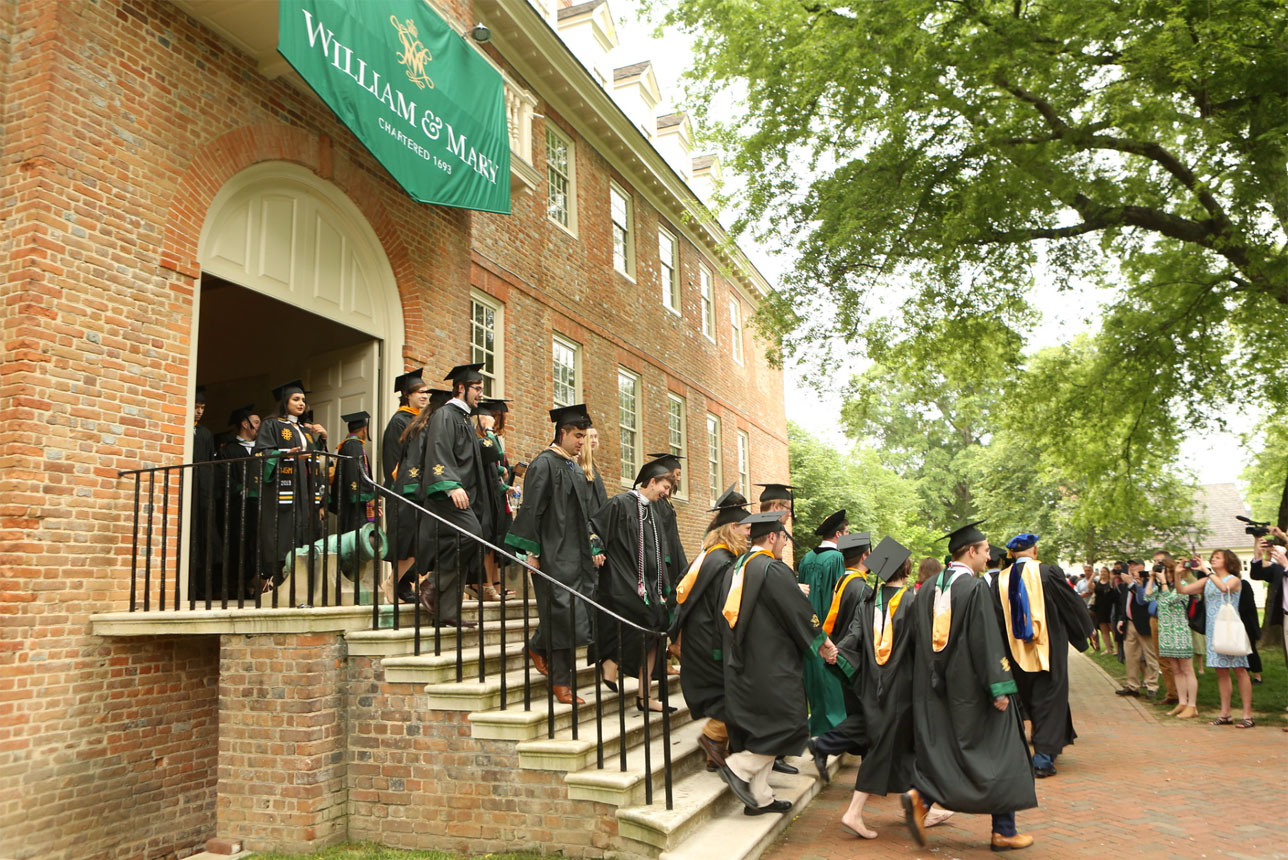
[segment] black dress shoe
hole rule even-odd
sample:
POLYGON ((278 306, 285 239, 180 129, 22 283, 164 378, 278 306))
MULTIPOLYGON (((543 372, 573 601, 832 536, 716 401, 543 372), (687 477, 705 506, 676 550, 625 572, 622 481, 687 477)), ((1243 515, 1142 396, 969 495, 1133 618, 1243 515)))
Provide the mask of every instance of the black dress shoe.
POLYGON ((1034 767, 1034 776, 1037 778, 1045 778, 1054 776, 1058 773, 1054 767, 1034 767))
POLYGON ((748 808, 757 808, 755 800, 750 790, 749 784, 737 776, 728 766, 724 765, 718 768, 718 772, 723 781, 729 786, 733 794, 748 808))
POLYGON ((799 774, 798 768, 785 762, 782 758, 776 758, 773 765, 772 770, 775 772, 792 775, 799 774))
POLYGON ((409 584, 399 583, 396 592, 397 601, 401 604, 409 605, 415 603, 418 599, 415 591, 409 584))
POLYGON ((765 806, 761 807, 754 807, 748 806, 744 808, 743 815, 760 815, 770 813, 784 813, 792 810, 792 803, 785 800, 776 800, 765 806))
POLYGON ((1140 695, 1138 690, 1126 688, 1124 687, 1114 692, 1119 696, 1124 696, 1139 697, 1140 695))
POLYGON ((813 739, 807 741, 807 749, 811 755, 819 775, 824 784, 830 784, 830 775, 827 768, 827 754, 818 749, 813 739))

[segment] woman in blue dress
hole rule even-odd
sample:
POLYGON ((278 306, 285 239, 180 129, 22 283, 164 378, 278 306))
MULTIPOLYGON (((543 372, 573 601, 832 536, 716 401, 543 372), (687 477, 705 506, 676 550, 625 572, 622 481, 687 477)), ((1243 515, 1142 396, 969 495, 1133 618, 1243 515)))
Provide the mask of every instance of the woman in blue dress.
POLYGON ((1217 654, 1213 647, 1217 613, 1226 602, 1238 608, 1238 596, 1242 587, 1240 559, 1230 550, 1215 550, 1207 563, 1196 557, 1197 568, 1206 576, 1193 583, 1176 585, 1176 591, 1187 594, 1203 593, 1206 616, 1206 665, 1216 670, 1221 707, 1220 715, 1212 721, 1212 725, 1235 725, 1239 728, 1251 728, 1256 725, 1252 717, 1252 686, 1247 657, 1217 654), (1232 685, 1230 675, 1233 669, 1238 680, 1244 718, 1235 724, 1231 716, 1232 685))

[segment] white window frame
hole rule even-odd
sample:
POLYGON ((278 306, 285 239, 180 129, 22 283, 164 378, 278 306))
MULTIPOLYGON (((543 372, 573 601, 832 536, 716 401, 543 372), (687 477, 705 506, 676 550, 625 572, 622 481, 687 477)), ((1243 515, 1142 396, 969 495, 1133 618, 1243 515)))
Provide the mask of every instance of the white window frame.
POLYGON ((721 422, 718 416, 708 413, 706 417, 707 443, 707 456, 709 471, 709 480, 710 502, 713 507, 723 491, 723 483, 721 463, 722 441, 721 422))
POLYGON ((476 306, 481 306, 493 312, 493 368, 490 372, 485 368, 481 371, 484 377, 484 393, 487 398, 501 398, 505 397, 504 376, 504 304, 492 297, 476 290, 471 290, 470 299, 470 363, 480 363, 478 351, 487 349, 476 344, 475 336, 479 327, 476 321, 476 306))
POLYGON ((662 303, 665 308, 678 316, 682 316, 680 282, 678 269, 679 259, 679 246, 676 236, 664 228, 659 228, 659 277, 662 294, 662 303), (670 258, 666 259, 663 246, 668 240, 671 248, 670 258))
MULTIPOLYGON (((687 456, 687 405, 684 398, 673 393, 667 393, 667 423, 668 441, 667 448, 668 452, 680 456, 687 456), (674 438, 677 428, 673 425, 678 417, 678 431, 679 441, 677 446, 674 438)), ((686 471, 682 471, 681 485, 674 490, 673 495, 678 498, 688 498, 688 476, 686 471)))
POLYGON ((749 435, 747 431, 739 429, 737 433, 738 457, 738 472, 739 482, 738 491, 745 496, 749 496, 749 475, 750 469, 749 462, 750 458, 749 435))
POLYGON ((615 182, 610 181, 610 252, 612 253, 614 270, 631 280, 635 279, 635 221, 633 211, 633 197, 615 182), (624 203, 626 224, 620 225, 613 218, 613 195, 620 196, 624 203), (623 230, 623 266, 618 268, 616 249, 616 230, 623 230))
POLYGON ((578 343, 555 333, 552 337, 551 357, 552 361, 553 402, 556 407, 567 406, 583 402, 581 395, 582 378, 581 369, 581 347, 578 343), (561 348, 572 354, 572 364, 570 369, 572 376, 572 399, 567 402, 561 401, 558 395, 559 387, 559 370, 561 366, 555 359, 556 353, 561 348))
POLYGON ((701 307, 702 333, 710 342, 715 343, 714 280, 712 270, 704 264, 700 263, 698 267, 699 271, 699 287, 701 307))
POLYGON ((618 408, 619 446, 619 465, 620 479, 622 486, 629 488, 634 485, 634 479, 641 465, 642 435, 642 387, 640 375, 618 366, 618 408), (634 407, 634 424, 627 424, 623 419, 622 387, 628 380, 633 389, 634 407), (633 444, 628 448, 628 433, 633 435, 633 444), (628 452, 630 456, 630 463, 627 467, 626 456, 628 452))
POLYGON ((576 151, 574 141, 553 123, 546 121, 546 143, 547 195, 546 208, 548 220, 575 237, 577 236, 576 151), (553 170, 555 176, 565 179, 567 187, 565 211, 568 221, 566 225, 551 212, 551 200, 554 184, 554 179, 551 174, 553 170), (566 175, 551 166, 550 151, 553 140, 564 145, 567 152, 566 175))
POLYGON ((731 292, 729 297, 730 301, 731 349, 733 360, 740 365, 744 364, 743 351, 743 329, 740 300, 736 294, 731 292))

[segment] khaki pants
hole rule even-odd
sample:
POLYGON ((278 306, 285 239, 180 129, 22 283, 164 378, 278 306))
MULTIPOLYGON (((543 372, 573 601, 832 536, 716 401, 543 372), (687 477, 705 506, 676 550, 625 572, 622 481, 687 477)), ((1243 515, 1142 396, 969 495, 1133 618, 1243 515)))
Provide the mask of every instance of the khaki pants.
POLYGON ((1143 655, 1146 663, 1144 687, 1151 694, 1156 693, 1159 668, 1157 653, 1149 636, 1138 632, 1133 623, 1129 620, 1124 623, 1126 634, 1124 645, 1124 652, 1126 668, 1126 689, 1137 690, 1141 687, 1140 674, 1140 662, 1143 655))
POLYGON ((743 751, 726 756, 726 764, 735 775, 749 784, 750 792, 758 807, 766 806, 774 801, 774 795, 768 781, 775 760, 775 756, 758 754, 746 751, 743 751))
MULTIPOLYGON (((1167 661, 1161 664, 1160 671, 1167 697, 1179 700, 1171 662, 1167 661)), ((1151 618, 1151 639, 1155 656, 1158 656, 1159 642, 1159 630, 1157 618, 1151 618)))

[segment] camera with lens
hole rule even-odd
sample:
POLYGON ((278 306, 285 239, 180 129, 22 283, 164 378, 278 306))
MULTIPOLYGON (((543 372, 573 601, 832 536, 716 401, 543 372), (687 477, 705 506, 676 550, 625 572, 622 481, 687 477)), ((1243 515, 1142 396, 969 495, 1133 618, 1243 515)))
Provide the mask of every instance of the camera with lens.
POLYGON ((1188 559, 1183 562, 1183 568, 1186 570, 1196 570, 1201 568, 1199 560, 1195 559, 1188 559))
POLYGON ((1236 516, 1236 519, 1246 524, 1244 532, 1256 538, 1267 538, 1270 543, 1279 546, 1284 546, 1284 542, 1278 537, 1271 536, 1270 522, 1264 522, 1254 521, 1247 517, 1241 516, 1236 516))

